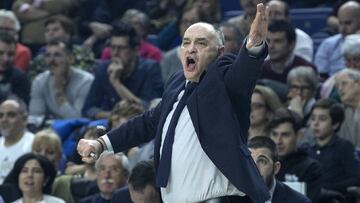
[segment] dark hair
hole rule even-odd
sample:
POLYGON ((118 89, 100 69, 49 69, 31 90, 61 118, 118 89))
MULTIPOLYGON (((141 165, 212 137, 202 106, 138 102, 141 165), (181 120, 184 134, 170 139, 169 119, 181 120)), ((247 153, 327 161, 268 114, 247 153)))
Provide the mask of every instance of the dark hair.
POLYGON ((276 32, 285 32, 287 41, 290 43, 295 43, 296 39, 296 35, 294 26, 289 22, 284 20, 275 20, 269 25, 268 30, 268 31, 273 33, 276 32))
POLYGON ((113 23, 112 37, 128 37, 129 39, 129 45, 133 48, 139 46, 140 42, 140 40, 136 33, 135 29, 129 24, 122 21, 117 21, 114 25, 113 23))
POLYGON ((34 159, 38 162, 44 173, 44 180, 47 181, 45 185, 43 185, 43 193, 48 194, 52 193, 51 192, 51 187, 54 180, 56 176, 56 171, 53 164, 45 157, 41 155, 37 155, 32 153, 28 153, 19 157, 16 161, 12 169, 9 174, 6 178, 4 182, 5 183, 11 183, 15 185, 16 185, 16 190, 21 191, 19 187, 18 182, 19 176, 23 168, 27 161, 34 159))
POLYGON ((312 110, 311 112, 316 108, 328 109, 331 119, 332 125, 339 124, 338 126, 335 130, 335 132, 338 132, 345 117, 344 108, 338 103, 335 100, 327 98, 325 99, 321 99, 316 102, 312 108, 312 110))
POLYGON ((223 22, 225 23, 221 23, 219 27, 224 27, 232 29, 233 32, 235 32, 236 41, 239 45, 243 45, 242 44, 245 38, 244 34, 242 33, 241 32, 238 27, 236 27, 233 23, 223 22))
POLYGON ((62 15, 57 15, 59 16, 55 16, 51 17, 44 22, 44 25, 45 27, 49 25, 49 24, 58 23, 61 25, 65 32, 72 36, 74 35, 75 31, 75 26, 72 20, 67 17, 62 15))
POLYGON ((255 149, 261 148, 265 148, 269 149, 271 153, 271 157, 273 161, 274 162, 278 161, 278 152, 276 146, 276 145, 272 139, 268 137, 264 136, 257 136, 255 137, 254 137, 248 141, 248 148, 255 149))
POLYGON ((48 43, 47 41, 47 46, 62 46, 64 47, 66 52, 70 54, 74 53, 73 52, 73 47, 71 42, 66 41, 62 39, 51 39, 48 43))
POLYGON ((155 172, 154 165, 153 161, 147 160, 149 161, 142 161, 136 164, 134 168, 132 169, 128 182, 132 186, 135 191, 141 191, 148 185, 154 186, 155 188, 155 172))
POLYGON ((301 129, 302 125, 302 120, 300 116, 295 112, 291 110, 287 109, 278 109, 280 110, 276 111, 274 115, 267 125, 266 128, 266 132, 269 133, 275 128, 284 123, 291 123, 294 131, 296 132, 301 129))
POLYGON ((0 33, 0 41, 6 44, 11 44, 16 45, 17 41, 16 40, 14 36, 13 38, 13 36, 6 33, 0 33))

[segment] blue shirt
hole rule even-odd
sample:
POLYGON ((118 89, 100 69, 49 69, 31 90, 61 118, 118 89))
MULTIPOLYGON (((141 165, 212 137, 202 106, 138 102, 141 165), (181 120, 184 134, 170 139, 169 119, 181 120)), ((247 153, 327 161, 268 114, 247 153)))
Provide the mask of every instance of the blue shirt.
POLYGON ((340 34, 336 34, 338 35, 335 35, 325 39, 321 44, 318 49, 315 56, 314 62, 320 74, 327 74, 331 76, 340 70, 344 68, 345 68, 345 64, 344 59, 341 52, 341 48, 344 40, 343 41, 343 36, 340 34))
MULTIPOLYGON (((131 92, 142 100, 145 106, 146 106, 148 102, 155 98, 161 97, 163 90, 163 83, 160 66, 157 62, 151 60, 145 59, 139 57, 136 63, 134 70, 129 77, 123 80, 123 83, 131 92)), ((113 86, 111 84, 109 80, 107 71, 111 61, 104 61, 99 64, 95 69, 95 79, 91 87, 84 106, 83 111, 83 115, 89 117, 95 117, 95 115, 101 111, 111 111, 114 105, 121 100, 113 86)))

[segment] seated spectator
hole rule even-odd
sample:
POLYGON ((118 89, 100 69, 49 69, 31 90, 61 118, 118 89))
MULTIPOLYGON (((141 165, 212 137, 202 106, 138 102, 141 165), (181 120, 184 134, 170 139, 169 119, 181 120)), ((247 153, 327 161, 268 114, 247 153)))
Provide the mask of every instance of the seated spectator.
POLYGON ((106 152, 101 154, 95 165, 96 172, 97 176, 97 185, 100 191, 100 193, 95 194, 80 200, 80 203, 100 203, 111 202, 112 197, 116 189, 120 188, 126 185, 127 181, 130 171, 129 163, 127 158, 123 153, 114 154, 110 152, 106 152))
MULTIPOLYGON (((342 56, 344 57, 346 68, 354 69, 360 71, 360 34, 353 34, 345 37, 341 50, 342 56)), ((340 97, 335 87, 335 78, 337 74, 334 74, 326 80, 322 85, 320 95, 321 98, 331 98, 340 101, 340 97)))
POLYGON ((40 202, 49 203, 66 203, 62 199, 49 195, 51 191, 51 187, 53 182, 56 175, 56 172, 54 167, 49 160, 42 156, 29 153, 22 156, 15 162, 14 167, 7 178, 6 177, 6 182, 15 184, 17 188, 22 194, 21 198, 13 202, 14 203, 40 202))
POLYGON ((351 69, 344 69, 337 74, 335 78, 337 90, 340 96, 341 100, 344 105, 345 109, 345 119, 341 126, 341 128, 339 132, 339 136, 349 141, 357 147, 360 147, 360 138, 359 134, 360 130, 360 77, 360 71, 351 69))
POLYGON ((44 54, 48 70, 38 75, 34 80, 32 85, 30 107, 29 105, 30 116, 37 117, 47 117, 44 119, 53 119, 76 118, 82 117, 81 113, 87 94, 88 93, 94 77, 89 73, 72 66, 73 58, 71 46, 65 42, 57 40, 55 40, 48 43, 45 54, 44 54))
POLYGON ((283 106, 280 100, 274 91, 268 87, 260 85, 256 85, 251 98, 251 106, 250 121, 250 125, 248 139, 250 139, 256 136, 262 136, 266 135, 265 128, 267 124, 278 109, 282 108, 283 106))
POLYGON ((243 35, 248 35, 250 28, 250 26, 253 21, 255 17, 256 12, 256 8, 257 4, 261 3, 265 4, 266 2, 266 0, 239 0, 241 8, 244 10, 244 14, 239 16, 234 17, 229 19, 228 22, 233 24, 238 27, 238 28, 242 34, 243 35))
POLYGON ((300 67, 296 67, 290 71, 287 77, 287 83, 289 87, 289 91, 288 95, 289 101, 289 108, 297 113, 302 119, 304 126, 308 119, 312 107, 316 101, 315 96, 318 86, 318 77, 315 71, 309 67, 298 66, 300 67))
MULTIPOLYGON (((323 186, 324 190, 333 190, 340 192, 344 195, 347 195, 347 188, 351 186, 360 186, 359 171, 359 162, 354 158, 355 151, 354 146, 348 141, 338 136, 337 133, 340 128, 341 124, 344 119, 344 110, 341 105, 330 99, 323 99, 316 102, 311 113, 310 123, 310 127, 313 132, 314 137, 317 143, 306 148, 307 151, 311 157, 319 161, 322 165, 323 170, 322 174, 323 186)), ((328 198, 324 197, 321 202, 329 202, 328 198)), ((352 200, 347 202, 353 202, 352 200)))
POLYGON ((249 140, 248 145, 252 157, 258 168, 260 173, 269 189, 271 196, 269 202, 278 203, 282 202, 295 203, 308 203, 312 202, 305 196, 295 191, 285 184, 278 181, 275 177, 281 168, 281 164, 278 160, 278 155, 276 145, 270 138, 262 136, 263 137, 256 137, 249 140))
MULTIPOLYGON (((313 41, 309 35, 300 29, 299 28, 295 28, 296 39, 295 46, 294 51, 293 49, 294 54, 299 56, 305 59, 309 62, 312 62, 314 49, 313 51, 313 41)), ((269 17, 270 23, 276 20, 285 20, 289 22, 291 22, 289 7, 287 3, 283 1, 277 0, 272 0, 267 3, 267 5, 269 8, 269 17)))
POLYGON ((26 130, 26 126, 27 116, 26 106, 23 102, 14 100, 6 100, 0 104, 0 134, 1 132, 0 141, 0 160, 1 164, 0 171, 0 184, 2 184, 5 178, 8 174, 12 168, 16 160, 22 155, 31 151, 31 147, 34 139, 34 135, 26 130))
POLYGON ((337 72, 345 67, 344 59, 341 53, 341 48, 343 44, 344 38, 348 35, 353 34, 360 30, 360 3, 356 1, 348 1, 342 5, 339 9, 337 14, 339 21, 339 25, 340 33, 325 39, 320 45, 315 55, 314 62, 319 72, 323 79, 325 79, 333 75, 337 72))
POLYGON ((4 33, 0 33, 0 58, 1 56, 0 65, 0 102, 4 101, 7 98, 13 94, 21 99, 27 104, 29 103, 30 95, 30 82, 26 75, 21 71, 19 69, 15 68, 14 59, 16 51, 16 41, 13 37, 9 35, 4 33))
POLYGON ((187 6, 188 7, 197 7, 197 8, 199 12, 200 18, 202 22, 206 22, 212 24, 218 24, 221 20, 221 19, 220 0, 198 0, 196 1, 188 1, 187 6))
POLYGON ((53 164, 55 169, 59 172, 59 167, 60 161, 62 157, 62 149, 60 137, 52 130, 50 129, 46 129, 38 132, 35 135, 32 146, 32 153, 44 156, 45 157, 53 164))
MULTIPOLYGON (((138 10, 134 9, 130 9, 126 11, 122 17, 122 21, 126 22, 132 25, 134 28, 140 40, 139 48, 140 56, 144 58, 155 60, 155 61, 160 62, 162 58, 162 54, 159 48, 147 42, 148 33, 150 30, 150 20, 148 16, 144 13, 138 10)), ((101 59, 104 60, 111 59, 111 51, 110 47, 106 47, 102 53, 101 59)))
MULTIPOLYGON (((182 71, 182 65, 180 59, 180 45, 179 45, 186 29, 192 24, 197 22, 201 20, 200 19, 198 11, 196 7, 188 10, 184 9, 178 20, 174 26, 176 27, 173 34, 177 34, 179 39, 179 43, 177 43, 175 47, 165 53, 160 65, 164 82, 166 82, 170 77, 173 74, 177 71, 182 71)), ((165 38, 165 36, 163 37, 159 33, 159 38, 165 38)))
POLYGON ((112 57, 111 61, 101 62, 96 68, 95 79, 87 96, 83 110, 83 114, 88 117, 97 119, 108 118, 111 110, 115 104, 121 100, 127 100, 147 106, 149 101, 153 99, 161 96, 163 89, 163 83, 159 66, 155 61, 144 59, 138 56, 138 52, 139 40, 134 29, 129 24, 121 23, 116 27, 114 28, 111 39, 111 51, 112 57))
POLYGON ((220 30, 223 32, 225 41, 224 46, 224 53, 229 53, 238 54, 239 51, 241 47, 246 36, 241 34, 241 33, 236 26, 230 23, 224 23, 220 24, 220 30))
POLYGON ((277 20, 270 24, 268 29, 267 40, 269 48, 269 59, 265 61, 263 65, 263 69, 262 78, 266 78, 284 83, 286 83, 287 76, 289 72, 293 69, 298 66, 307 66, 312 68, 316 70, 315 66, 301 57, 293 53, 296 41, 296 37, 295 30, 292 24, 286 21, 282 20, 277 20))
MULTIPOLYGON (((20 28, 20 23, 14 13, 11 11, 1 9, 0 12, 0 33, 6 33, 9 35, 14 36, 17 41, 19 40, 18 33, 20 31, 21 27, 20 28)), ((18 42, 16 44, 16 48, 14 61, 15 67, 20 69, 24 71, 25 73, 28 69, 30 64, 31 56, 31 52, 29 48, 22 44, 18 42)))
POLYGON ((276 177, 279 181, 300 182, 304 182, 306 185, 306 194, 313 202, 317 202, 322 184, 321 180, 322 176, 322 172, 320 163, 314 159, 309 157, 305 152, 297 148, 297 142, 300 138, 301 118, 294 112, 290 110, 284 109, 278 111, 269 123, 267 127, 270 137, 275 143, 277 148, 281 167, 279 171, 276 175, 276 177))
POLYGON ((21 34, 21 41, 30 47, 33 53, 36 53, 37 51, 45 42, 44 34, 45 32, 44 22, 50 18, 54 16, 62 14, 65 15, 77 4, 77 1, 66 0, 62 1, 52 0, 41 1, 31 0, 14 0, 12 9, 13 11, 19 19, 22 25, 21 34))
MULTIPOLYGON (((78 45, 74 35, 75 35, 75 26, 71 19, 61 15, 52 17, 45 21, 44 25, 45 29, 44 35, 46 44, 51 43, 49 42, 56 40, 60 40, 72 44, 72 53, 74 58, 73 65, 81 69, 89 72, 93 72, 92 68, 95 61, 93 52, 89 49, 82 46, 78 45)), ((36 56, 32 61, 30 69, 28 74, 31 79, 35 78, 39 74, 46 71, 46 60, 45 55, 47 45, 41 47, 36 56)))

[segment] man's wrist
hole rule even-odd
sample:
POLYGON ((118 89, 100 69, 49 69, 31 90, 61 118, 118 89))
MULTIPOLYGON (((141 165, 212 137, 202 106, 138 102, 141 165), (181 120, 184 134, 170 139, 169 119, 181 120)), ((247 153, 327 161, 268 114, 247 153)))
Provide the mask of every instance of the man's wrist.
POLYGON ((106 150, 107 150, 107 148, 104 140, 100 137, 97 139, 95 140, 100 143, 100 149, 101 147, 100 152, 99 154, 100 154, 106 150))

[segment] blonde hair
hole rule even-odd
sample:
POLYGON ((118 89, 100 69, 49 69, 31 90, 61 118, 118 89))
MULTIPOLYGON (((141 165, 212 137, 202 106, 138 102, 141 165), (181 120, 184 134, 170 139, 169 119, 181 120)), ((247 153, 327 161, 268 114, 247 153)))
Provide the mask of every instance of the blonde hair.
POLYGON ((280 100, 277 94, 270 88, 266 86, 260 85, 256 85, 254 91, 254 93, 256 93, 260 94, 263 98, 267 109, 274 113, 275 112, 279 109, 283 107, 283 105, 280 100))
POLYGON ((60 160, 62 152, 62 147, 61 141, 59 136, 56 132, 51 129, 45 129, 36 133, 34 139, 32 146, 32 151, 34 151, 36 147, 43 145, 43 144, 50 147, 52 149, 57 153, 57 157, 59 161, 60 160))

